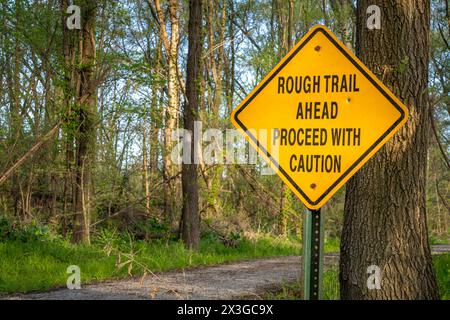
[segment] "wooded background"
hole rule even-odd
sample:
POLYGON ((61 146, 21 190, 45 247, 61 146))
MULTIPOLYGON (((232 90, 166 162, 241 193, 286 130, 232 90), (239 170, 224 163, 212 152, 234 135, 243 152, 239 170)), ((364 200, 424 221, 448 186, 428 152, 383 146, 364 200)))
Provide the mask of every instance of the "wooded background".
MULTIPOLYGON (((183 166, 174 164, 170 156, 174 143, 171 135, 178 127, 192 128, 194 119, 202 121, 204 128, 218 128, 224 132, 231 127, 229 117, 232 110, 312 26, 319 23, 326 25, 351 49, 355 50, 357 17, 356 2, 345 0, 205 0, 201 2, 183 0, 74 1, 81 7, 81 30, 69 30, 66 26, 68 0, 0 0, 0 214, 20 224, 38 223, 48 225, 56 232, 77 242, 85 242, 103 226, 131 230, 136 236, 148 239, 162 236, 157 230, 168 233, 183 233, 183 239, 195 248, 199 230, 213 230, 228 239, 246 232, 264 232, 283 235, 301 235, 301 216, 305 209, 276 175, 261 175, 261 165, 214 165, 183 166)), ((448 239, 450 219, 450 164, 449 33, 450 21, 447 1, 433 0, 431 4, 428 94, 430 98, 427 135, 429 142, 426 169, 426 204, 429 232, 435 239, 448 239)), ((326 238, 338 238, 342 227, 345 190, 340 190, 323 209, 326 219, 326 238)), ((406 58, 397 67, 406 69, 412 62, 406 58)), ((421 11, 414 1, 409 9, 421 11)))

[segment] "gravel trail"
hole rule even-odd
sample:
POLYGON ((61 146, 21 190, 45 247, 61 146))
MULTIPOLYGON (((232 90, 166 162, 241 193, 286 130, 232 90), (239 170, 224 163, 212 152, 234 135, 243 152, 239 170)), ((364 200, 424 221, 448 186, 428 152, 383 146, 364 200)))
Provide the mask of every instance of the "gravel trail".
MULTIPOLYGON (((269 289, 279 287, 284 283, 291 283, 299 280, 301 261, 301 256, 288 256, 244 261, 221 265, 201 267, 185 270, 163 272, 139 278, 133 278, 83 285, 80 290, 71 290, 64 288, 46 292, 23 294, 4 295, 3 299, 59 300, 113 300, 120 299, 133 300, 166 299, 238 299, 244 296, 248 298, 253 297, 257 298, 269 289)), ((339 253, 325 254, 325 265, 337 264, 339 259, 339 253)), ((438 254, 450 251, 450 245, 438 245, 433 247, 433 253, 438 254)))

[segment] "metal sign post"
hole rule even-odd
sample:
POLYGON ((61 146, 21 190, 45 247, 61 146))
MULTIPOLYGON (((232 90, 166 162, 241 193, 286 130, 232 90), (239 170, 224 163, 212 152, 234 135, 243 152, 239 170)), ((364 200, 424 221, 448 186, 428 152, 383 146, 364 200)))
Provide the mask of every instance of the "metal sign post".
POLYGON ((306 210, 304 215, 303 232, 303 254, 302 258, 303 266, 303 280, 304 300, 318 300, 322 299, 323 265, 323 237, 324 233, 323 226, 323 219, 320 208, 317 210, 306 210))

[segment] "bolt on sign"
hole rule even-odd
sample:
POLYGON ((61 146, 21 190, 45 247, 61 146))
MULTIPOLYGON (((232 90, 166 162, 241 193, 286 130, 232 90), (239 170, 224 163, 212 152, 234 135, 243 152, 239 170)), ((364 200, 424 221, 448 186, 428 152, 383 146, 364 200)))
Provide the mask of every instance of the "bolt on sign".
POLYGON ((320 25, 311 29, 241 103, 232 113, 232 122, 308 208, 314 210, 318 209, 389 140, 400 127, 406 122, 408 115, 407 109, 377 77, 325 27, 320 25))

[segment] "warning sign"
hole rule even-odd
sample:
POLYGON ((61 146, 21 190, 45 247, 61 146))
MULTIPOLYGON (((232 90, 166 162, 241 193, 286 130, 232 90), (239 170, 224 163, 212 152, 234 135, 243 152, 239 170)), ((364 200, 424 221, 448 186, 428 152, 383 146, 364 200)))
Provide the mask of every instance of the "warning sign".
POLYGON ((360 169, 407 120, 407 109, 325 26, 315 26, 305 36, 280 62, 241 103, 232 113, 232 122, 267 161, 283 180, 309 209, 318 209, 356 172, 360 169))

